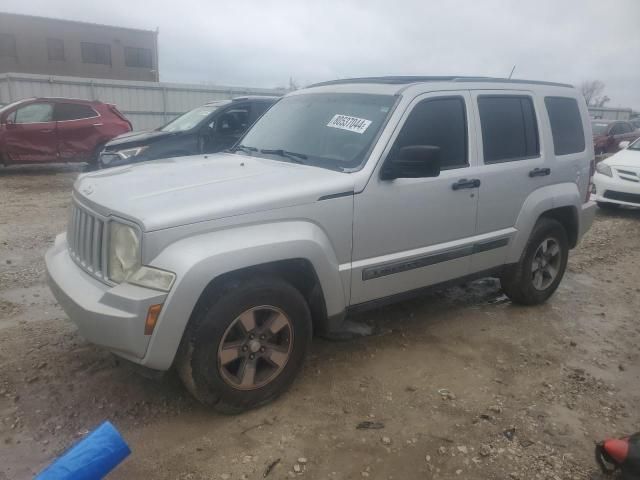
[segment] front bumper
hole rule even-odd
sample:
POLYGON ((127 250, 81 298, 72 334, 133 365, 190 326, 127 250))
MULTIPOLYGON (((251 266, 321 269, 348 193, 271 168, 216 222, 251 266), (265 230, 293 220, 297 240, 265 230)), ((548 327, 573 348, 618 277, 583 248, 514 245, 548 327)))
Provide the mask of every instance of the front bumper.
POLYGON ((151 336, 144 336, 144 326, 149 306, 164 303, 168 294, 126 283, 115 286, 109 286, 93 278, 78 267, 68 253, 66 234, 56 236, 55 245, 45 254, 45 259, 49 285, 55 297, 70 318, 77 326, 82 336, 92 343, 96 344, 136 363, 142 364, 151 336))
POLYGON ((594 197, 597 202, 601 202, 640 207, 640 183, 638 183, 613 177, 609 177, 599 173, 595 173, 593 181, 597 190, 594 197), (611 192, 610 195, 616 198, 611 198, 605 195, 606 191, 611 192), (622 198, 627 199, 631 201, 622 200, 622 198), (636 197, 639 201, 634 201, 636 197))

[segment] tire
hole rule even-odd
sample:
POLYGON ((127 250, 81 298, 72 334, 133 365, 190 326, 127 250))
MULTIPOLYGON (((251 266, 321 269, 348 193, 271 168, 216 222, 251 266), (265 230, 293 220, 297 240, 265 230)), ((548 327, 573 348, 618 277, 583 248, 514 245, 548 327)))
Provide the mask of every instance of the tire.
POLYGON ((223 414, 235 414, 268 403, 287 390, 300 370, 310 344, 312 333, 312 326, 310 310, 302 294, 290 284, 276 277, 239 278, 226 283, 210 298, 197 308, 186 330, 178 353, 177 370, 187 389, 202 403, 223 414), (247 328, 244 323, 251 324, 251 317, 256 329, 247 328), (272 321, 271 329, 265 326, 272 321), (255 376, 250 375, 252 369, 255 376))
POLYGON ((506 295, 515 303, 526 305, 534 305, 543 303, 554 293, 563 277, 567 265, 569 248, 566 230, 556 219, 542 217, 536 223, 518 263, 507 268, 500 278, 502 287, 506 295), (554 244, 558 249, 557 257, 544 253, 543 241, 547 246, 547 251, 551 252, 555 251, 554 244), (549 272, 555 271, 555 275, 552 279, 549 272), (544 260, 545 256, 549 256, 549 260, 544 260), (534 268, 534 259, 537 266, 534 268))
POLYGON ((620 208, 620 205, 618 204, 607 202, 596 202, 598 207, 604 210, 616 210, 620 208))
POLYGON ((100 154, 106 144, 100 144, 95 148, 90 157, 84 170, 88 172, 98 170, 103 168, 100 161, 100 154))

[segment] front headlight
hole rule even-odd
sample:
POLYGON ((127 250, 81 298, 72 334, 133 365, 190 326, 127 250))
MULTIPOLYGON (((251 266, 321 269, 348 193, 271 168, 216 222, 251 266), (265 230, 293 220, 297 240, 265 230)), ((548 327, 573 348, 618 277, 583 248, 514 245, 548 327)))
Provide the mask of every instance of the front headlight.
POLYGON ((126 281, 130 277, 141 267, 140 250, 140 239, 137 230, 130 226, 114 221, 110 225, 108 265, 108 273, 109 279, 116 283, 120 283, 126 281))
POLYGON ((122 150, 115 152, 123 159, 127 159, 138 156, 148 148, 148 146, 142 146, 138 147, 122 150))
POLYGON ((612 177, 612 171, 610 166, 601 162, 596 165, 596 171, 601 174, 611 177, 612 177))

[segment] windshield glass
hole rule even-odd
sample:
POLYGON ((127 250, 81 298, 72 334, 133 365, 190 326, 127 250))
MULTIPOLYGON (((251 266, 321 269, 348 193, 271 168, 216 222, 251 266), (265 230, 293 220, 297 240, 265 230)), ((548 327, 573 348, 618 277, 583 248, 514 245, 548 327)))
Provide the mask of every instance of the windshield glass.
POLYGON ((605 135, 608 129, 609 125, 608 123, 597 122, 593 122, 592 125, 593 134, 596 135, 605 135))
POLYGON ((640 138, 638 139, 629 145, 628 149, 631 150, 640 150, 640 138))
POLYGON ((385 95, 342 93, 315 94, 310 93, 285 97, 273 106, 249 131, 240 143, 243 150, 252 154, 307 164, 335 170, 354 169, 362 164, 374 139, 384 123, 395 101, 395 96, 385 95))
POLYGON ((3 106, 0 107, 0 114, 1 114, 15 106, 22 102, 22 100, 16 102, 3 106))
POLYGON ((201 122, 217 109, 221 105, 208 105, 206 106, 198 107, 178 117, 159 129, 160 131, 169 132, 178 132, 190 130, 201 122))

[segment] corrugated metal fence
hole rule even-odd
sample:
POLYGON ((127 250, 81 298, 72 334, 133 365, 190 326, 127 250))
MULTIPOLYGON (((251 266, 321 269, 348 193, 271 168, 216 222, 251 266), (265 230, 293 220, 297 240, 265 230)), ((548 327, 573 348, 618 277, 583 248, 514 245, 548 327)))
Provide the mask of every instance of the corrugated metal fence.
POLYGON ((0 75, 0 106, 22 99, 33 97, 61 97, 97 100, 117 105, 118 109, 128 117, 136 130, 152 129, 193 108, 209 101, 227 99, 245 95, 284 95, 285 91, 277 89, 250 88, 147 82, 100 79, 10 73, 0 75))

